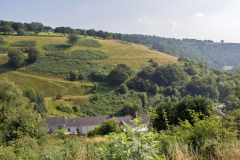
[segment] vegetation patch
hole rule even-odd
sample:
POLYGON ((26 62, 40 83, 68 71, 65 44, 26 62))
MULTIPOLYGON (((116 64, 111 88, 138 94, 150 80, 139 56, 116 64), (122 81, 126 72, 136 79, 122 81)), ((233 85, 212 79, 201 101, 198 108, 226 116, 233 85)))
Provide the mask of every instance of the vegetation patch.
POLYGON ((70 48, 72 46, 65 44, 50 44, 42 47, 44 48, 44 49, 48 51, 64 51, 70 48))
POLYGON ((91 39, 82 39, 78 40, 78 43, 77 44, 81 46, 90 47, 101 47, 101 43, 100 45, 99 42, 95 40, 91 39))
POLYGON ((8 52, 12 51, 12 49, 8 47, 0 47, 0 54, 8 54, 8 52))
POLYGON ((108 57, 105 53, 101 51, 91 50, 75 50, 75 51, 68 53, 59 52, 55 52, 50 54, 47 54, 47 56, 58 57, 58 58, 67 59, 73 59, 90 60, 94 60, 92 59, 96 60, 108 58, 108 57))
POLYGON ((63 59, 54 57, 50 57, 44 56, 46 57, 40 57, 35 63, 28 66, 27 68, 42 72, 57 74, 67 74, 72 71, 81 71, 81 74, 86 75, 87 75, 93 72, 93 71, 102 72, 109 72, 109 69, 111 68, 105 67, 101 67, 94 63, 92 63, 84 61, 80 61, 69 59, 63 59))
POLYGON ((36 46, 37 42, 36 44, 36 41, 18 41, 13 43, 12 42, 11 46, 26 47, 32 47, 36 46))

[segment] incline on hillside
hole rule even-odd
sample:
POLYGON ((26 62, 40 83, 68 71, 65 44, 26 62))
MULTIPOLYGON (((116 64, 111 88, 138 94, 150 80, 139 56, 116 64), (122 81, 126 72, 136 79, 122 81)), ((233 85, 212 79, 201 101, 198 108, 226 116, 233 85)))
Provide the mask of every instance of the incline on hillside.
MULTIPOLYGON (((100 71, 109 72, 112 68, 118 64, 125 64, 134 70, 139 70, 143 67, 149 65, 149 60, 152 59, 160 65, 164 65, 168 64, 177 63, 177 57, 165 54, 157 51, 151 50, 144 46, 115 40, 104 40, 91 37, 82 37, 77 44, 71 47, 67 44, 67 37, 53 37, 31 36, 4 36, 4 40, 8 43, 0 45, 0 62, 3 66, 7 61, 7 51, 13 49, 20 49, 28 47, 28 45, 34 42, 33 46, 38 49, 41 53, 39 60, 33 64, 21 68, 16 71, 12 71, 2 67, 0 69, 1 73, 0 76, 1 78, 5 77, 24 88, 28 88, 31 87, 40 91, 46 96, 55 96, 58 91, 62 91, 65 95, 81 95, 86 93, 89 87, 93 87, 93 83, 88 81, 75 82, 67 81, 65 79, 66 74, 71 71, 76 71, 90 72, 95 70, 100 71), (76 60, 76 56, 71 58, 70 54, 73 51, 77 53, 76 51, 80 51, 83 56, 76 60), (69 58, 65 61, 63 57, 58 57, 64 54, 69 58), (107 56, 105 57, 98 57, 101 53, 107 56), (86 57, 87 54, 94 55, 93 57, 86 57), (90 52, 85 53, 85 49, 90 52), (81 60, 84 59, 84 62, 81 60)), ((87 75, 91 73, 83 73, 87 75)))

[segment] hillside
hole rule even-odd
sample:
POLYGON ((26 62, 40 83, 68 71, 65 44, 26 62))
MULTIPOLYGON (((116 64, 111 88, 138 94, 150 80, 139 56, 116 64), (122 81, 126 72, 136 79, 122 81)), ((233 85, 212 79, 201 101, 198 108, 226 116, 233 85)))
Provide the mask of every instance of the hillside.
POLYGON ((155 36, 135 35, 131 35, 125 34, 120 36, 115 37, 115 39, 118 39, 139 44, 145 45, 153 49, 176 56, 181 57, 185 57, 206 63, 208 66, 216 68, 221 69, 225 66, 232 66, 234 67, 239 65, 240 55, 240 43, 224 43, 224 41, 220 42, 215 42, 210 40, 206 40, 202 41, 203 40, 189 39, 183 39, 167 38, 155 36))
POLYGON ((21 88, 26 89, 32 88, 41 93, 45 96, 46 102, 48 105, 49 114, 60 115, 64 114, 70 116, 74 115, 56 111, 55 106, 60 103, 63 103, 67 105, 71 105, 78 104, 84 101, 88 101, 94 87, 97 83, 89 79, 89 75, 93 72, 108 74, 117 64, 125 64, 131 68, 135 72, 140 71, 143 67, 152 64, 148 61, 152 59, 160 65, 165 65, 175 63, 177 63, 177 57, 171 56, 157 51, 151 50, 145 46, 114 40, 107 40, 91 37, 83 37, 73 46, 69 46, 66 37, 26 36, 4 36, 4 41, 7 43, 0 45, 0 79, 6 78, 20 86, 21 88), (7 53, 13 49, 18 49, 22 50, 29 47, 29 45, 38 49, 41 54, 38 60, 34 63, 30 65, 16 69, 11 69, 6 66, 8 59, 7 53), (85 77, 79 81, 71 81, 67 78, 72 71, 80 73, 85 77), (56 96, 58 92, 61 92, 63 96, 63 100, 55 102, 51 100, 56 96), (67 100, 71 98, 71 102, 67 100))

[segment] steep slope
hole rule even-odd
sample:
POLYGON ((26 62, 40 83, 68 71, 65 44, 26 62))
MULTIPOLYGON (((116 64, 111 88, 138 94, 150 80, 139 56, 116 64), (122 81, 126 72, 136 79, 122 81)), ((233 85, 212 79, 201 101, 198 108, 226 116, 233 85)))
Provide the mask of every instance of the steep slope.
MULTIPOLYGON (((77 65, 79 71, 83 70, 87 67, 91 69, 91 67, 96 69, 101 68, 108 67, 105 72, 107 72, 117 64, 125 64, 129 66, 134 70, 139 70, 143 67, 149 65, 149 59, 153 59, 155 61, 160 65, 164 65, 168 64, 177 63, 177 57, 176 57, 152 50, 151 50, 144 46, 115 40, 106 40, 98 39, 91 37, 82 37, 78 43, 72 47, 67 44, 67 37, 57 37, 35 36, 5 36, 4 39, 7 43, 0 46, 0 48, 6 48, 11 49, 15 48, 19 49, 22 48, 26 48, 24 45, 20 46, 14 46, 15 42, 24 41, 35 41, 36 45, 35 47, 39 49, 41 53, 40 62, 35 62, 38 64, 33 64, 13 71, 3 66, 7 61, 7 52, 0 54, 0 78, 7 78, 12 81, 16 82, 19 85, 24 88, 33 88, 41 92, 48 97, 53 97, 60 91, 65 95, 72 95, 70 96, 79 95, 84 95, 88 94, 88 91, 95 85, 87 80, 73 82, 66 80, 67 74, 59 74, 51 72, 51 68, 45 72, 37 70, 42 67, 51 67, 52 63, 54 63, 50 57, 45 55, 57 52, 61 55, 66 53, 67 54, 77 50, 89 50, 100 51, 107 55, 108 58, 100 59, 88 59, 82 66, 86 67, 82 69, 79 61, 75 64, 77 65), (93 43, 99 44, 94 46, 93 43), (48 63, 44 63, 47 59, 48 63), (45 61, 41 60, 44 59, 45 61), (91 64, 88 66, 86 65, 91 64)), ((61 62, 60 64, 53 69, 61 69, 61 62)), ((68 61, 70 62, 64 65, 71 65, 76 62, 68 61)), ((58 62, 62 59, 57 59, 58 62)))

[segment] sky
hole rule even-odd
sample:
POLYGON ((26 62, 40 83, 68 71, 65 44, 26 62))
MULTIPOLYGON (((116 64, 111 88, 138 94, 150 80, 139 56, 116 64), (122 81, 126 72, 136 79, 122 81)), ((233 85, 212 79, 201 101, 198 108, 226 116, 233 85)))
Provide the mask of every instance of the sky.
POLYGON ((192 38, 204 40, 211 40, 218 41, 223 40, 226 42, 236 42, 240 43, 240 0, 0 0, 0 20, 4 20, 22 22, 40 22, 46 25, 54 27, 61 26, 69 26, 74 28, 102 30, 116 33, 137 34, 154 35, 162 37, 177 38, 192 38))

